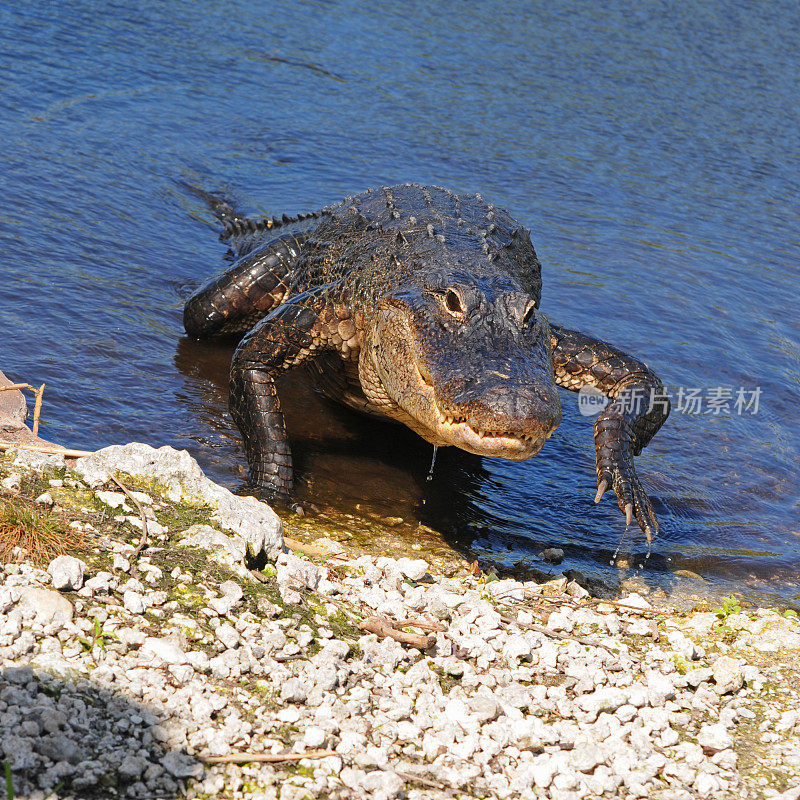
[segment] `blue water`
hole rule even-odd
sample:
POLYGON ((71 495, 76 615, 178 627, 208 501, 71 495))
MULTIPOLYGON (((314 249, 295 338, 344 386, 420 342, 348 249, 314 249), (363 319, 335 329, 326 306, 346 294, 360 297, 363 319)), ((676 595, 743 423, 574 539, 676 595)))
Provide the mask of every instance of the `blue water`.
MULTIPOLYGON (((138 3, 4 4, 0 13, 0 323, 0 368, 16 379, 48 383, 42 433, 52 440, 87 449, 133 440, 187 447, 216 478, 235 488, 244 462, 226 408, 226 372, 231 350, 182 342, 181 306, 190 291, 224 264, 209 214, 181 182, 224 191, 252 214, 306 211, 376 184, 413 180, 480 192, 528 224, 544 267, 543 309, 555 320, 600 336, 644 358, 671 387, 761 390, 758 413, 674 414, 636 463, 657 507, 663 531, 641 577, 669 588, 676 568, 702 573, 710 587, 800 601, 800 523, 798 519, 798 277, 800 213, 800 11, 795 3, 572 3, 562 0, 529 4, 304 2, 138 3)), ((301 489, 316 502, 426 520, 473 556, 508 569, 525 567, 545 544, 565 547, 565 566, 606 578, 618 574, 607 562, 624 527, 612 498, 595 508, 592 427, 565 392, 563 425, 536 459, 523 463, 444 457, 430 486, 424 481, 431 450, 407 441, 398 461, 378 429, 308 397, 302 385, 287 388, 287 412, 298 441, 301 489)), ((642 539, 630 534, 622 550, 643 553, 642 539)))

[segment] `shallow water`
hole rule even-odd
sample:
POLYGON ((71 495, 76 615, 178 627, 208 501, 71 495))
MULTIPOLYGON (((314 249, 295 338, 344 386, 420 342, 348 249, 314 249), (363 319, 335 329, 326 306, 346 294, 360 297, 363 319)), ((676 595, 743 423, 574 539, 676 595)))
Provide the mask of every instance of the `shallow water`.
MULTIPOLYGON (((362 4, 345 2, 32 4, 1 9, 0 212, 0 367, 16 379, 47 383, 42 435, 82 449, 135 440, 188 448, 212 476, 235 489, 244 463, 225 404, 230 347, 202 345, 182 338, 180 307, 193 288, 223 266, 224 251, 208 213, 181 182, 226 192, 250 213, 310 210, 372 185, 412 180, 480 192, 528 224, 544 267, 543 309, 559 322, 599 335, 642 357, 673 387, 761 390, 757 413, 674 414, 636 463, 657 507, 663 531, 641 575, 669 589, 676 568, 700 572, 714 588, 800 602, 800 523, 798 519, 798 280, 800 16, 796 4, 537 3, 523 10, 498 3, 362 4)), ((481 562, 523 572, 545 545, 564 547, 567 567, 607 579, 618 574, 608 563, 624 526, 612 498, 594 508, 592 426, 565 392, 563 424, 536 459, 518 464, 440 450, 433 481, 425 481, 432 449, 412 436, 356 417, 310 395, 300 378, 292 377, 283 389, 304 494, 316 503, 425 522, 481 562)), ((644 554, 642 537, 629 533, 622 551, 644 554)))

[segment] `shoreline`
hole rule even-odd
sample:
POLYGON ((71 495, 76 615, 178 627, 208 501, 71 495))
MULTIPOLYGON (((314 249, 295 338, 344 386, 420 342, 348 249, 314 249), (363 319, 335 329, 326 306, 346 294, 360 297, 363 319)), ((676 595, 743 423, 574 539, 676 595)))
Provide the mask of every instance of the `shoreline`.
POLYGON ((77 538, 68 556, 35 566, 18 551, 0 571, 0 742, 19 795, 35 800, 75 797, 233 797, 288 800, 363 797, 657 797, 800 797, 800 621, 770 609, 678 610, 656 606, 635 592, 618 600, 595 596, 563 575, 538 584, 478 574, 461 558, 441 559, 411 549, 404 558, 360 554, 309 526, 291 524, 292 544, 312 555, 281 549, 283 524, 264 503, 234 496, 207 480, 188 453, 130 445, 105 449, 67 469, 62 458, 19 451, 0 456, 1 498, 56 522, 77 538), (147 545, 138 552, 143 525, 148 529, 147 545))

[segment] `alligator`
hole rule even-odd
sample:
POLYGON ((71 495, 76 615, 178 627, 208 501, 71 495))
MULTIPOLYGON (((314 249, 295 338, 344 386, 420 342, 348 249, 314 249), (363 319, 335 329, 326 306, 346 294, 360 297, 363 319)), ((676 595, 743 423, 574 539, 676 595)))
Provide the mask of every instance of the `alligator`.
POLYGON ((249 219, 215 196, 205 195, 224 228, 220 237, 230 247, 233 265, 192 294, 183 308, 186 334, 197 339, 243 335, 232 358, 229 407, 242 436, 251 487, 261 498, 300 510, 293 491, 292 457, 275 382, 280 373, 303 364, 323 394, 362 412, 400 422, 437 447, 451 445, 479 455, 521 460, 535 456, 562 419, 558 387, 596 392, 605 403, 593 426, 596 455, 597 503, 611 488, 629 527, 634 516, 649 542, 659 529, 654 509, 637 475, 633 461, 665 421, 670 411, 661 381, 645 363, 600 340, 552 322, 541 312, 541 267, 528 231, 505 210, 476 195, 460 195, 443 188, 409 184, 367 190, 316 212, 292 217, 249 219))

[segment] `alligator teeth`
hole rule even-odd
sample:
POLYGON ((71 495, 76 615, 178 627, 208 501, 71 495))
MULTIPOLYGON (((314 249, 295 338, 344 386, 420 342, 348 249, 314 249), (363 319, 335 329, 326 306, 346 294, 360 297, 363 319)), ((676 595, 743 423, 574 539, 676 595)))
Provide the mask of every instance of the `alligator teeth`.
MULTIPOLYGON (((480 439, 493 438, 504 438, 515 439, 528 445, 532 445, 538 441, 540 437, 526 434, 499 433, 494 431, 473 428, 467 421, 465 417, 456 417, 439 412, 442 423, 450 426, 454 426, 464 424, 480 439)), ((547 439, 552 434, 547 434, 547 439)))

